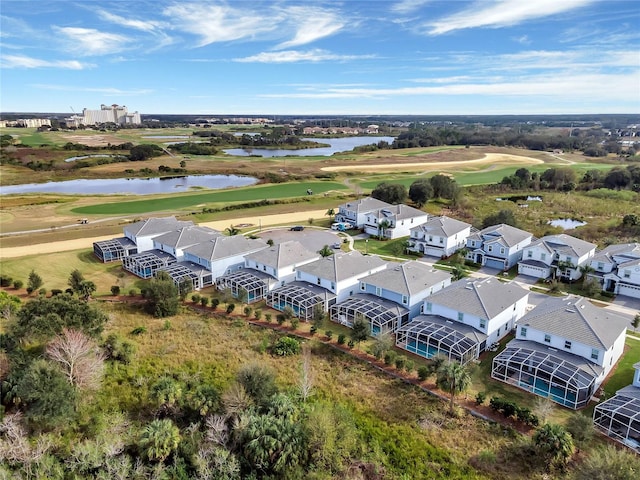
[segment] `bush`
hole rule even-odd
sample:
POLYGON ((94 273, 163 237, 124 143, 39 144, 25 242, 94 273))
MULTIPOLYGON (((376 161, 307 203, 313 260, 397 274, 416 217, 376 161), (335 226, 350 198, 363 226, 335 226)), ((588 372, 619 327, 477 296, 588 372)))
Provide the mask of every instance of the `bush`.
POLYGON ((272 314, 270 313, 266 313, 265 316, 265 320, 267 323, 271 323, 272 321, 272 314))
POLYGON ((486 399, 486 392, 481 392, 483 391, 476 393, 475 401, 476 405, 479 405, 477 406, 484 404, 484 403, 486 399))
POLYGON ((278 324, 278 325, 282 326, 284 324, 285 320, 285 316, 282 314, 277 314, 276 316, 276 320, 278 324))
POLYGON ((262 316, 262 311, 260 309, 256 309, 254 313, 254 317, 256 320, 260 320, 262 316))
POLYGON ((218 298, 214 298, 212 299, 211 300, 211 305, 214 311, 215 310, 216 310, 220 303, 220 301, 218 298))
POLYGON ((13 278, 7 275, 3 275, 5 274, 1 275, 0 276, 0 286, 3 287, 7 287, 11 286, 12 282, 13 282, 13 278))
POLYGON ((51 296, 54 296, 62 294, 64 292, 60 289, 52 289, 51 292, 51 296))
POLYGON ((317 334, 317 327, 314 325, 313 324, 310 328, 310 335, 314 336, 316 332, 317 334))
POLYGON ((355 341, 352 339, 350 339, 347 345, 348 345, 349 348, 352 349, 355 347, 355 341))
POLYGON ((109 359, 127 364, 131 362, 135 353, 135 345, 116 334, 110 334, 105 341, 104 348, 109 359))
POLYGON ((279 356, 288 356, 298 354, 300 353, 301 347, 300 343, 297 339, 290 337, 280 337, 275 343, 272 348, 272 354, 279 356))
POLYGON ((396 357, 395 361, 395 365, 396 369, 401 370, 405 367, 406 359, 404 356, 400 355, 401 356, 396 357))
POLYGON ((391 351, 387 351, 384 355, 384 361, 385 365, 390 365, 394 364, 397 354, 394 350, 389 350, 391 351))
POLYGON ((110 289, 113 296, 118 296, 120 293, 120 286, 116 285, 112 285, 110 289))
POLYGON ((420 366, 417 371, 419 380, 424 381, 430 376, 430 370, 428 367, 424 366, 420 366))
POLYGON ((415 364, 414 360, 410 359, 407 359, 405 363, 405 367, 404 367, 407 372, 410 373, 414 370, 415 366, 415 364))
POLYGON ((24 284, 25 283, 21 280, 14 280, 13 283, 13 288, 17 290, 22 288, 24 284))
POLYGON ((133 288, 129 290, 129 295, 133 297, 133 296, 137 296, 139 293, 138 289, 134 288, 133 288))
POLYGON ((234 310, 235 308, 235 304, 232 303, 227 306, 226 311, 227 314, 231 314, 234 310))
POLYGON ((196 294, 198 293, 191 295, 191 299, 194 304, 198 304, 199 303, 201 298, 200 294, 196 294))
POLYGON ((338 335, 337 343, 340 345, 342 345, 344 344, 346 339, 346 335, 342 333, 338 335))
POLYGON ((202 296, 200 299, 200 302, 203 307, 207 307, 209 303, 210 299, 207 297, 202 296))
POLYGON ((325 330, 325 335, 327 339, 327 340, 331 340, 333 335, 333 332, 331 330, 327 330, 326 332, 325 330))
POLYGON ((46 288, 43 287, 38 290, 38 294, 41 296, 46 296, 47 292, 46 288))
POLYGON ((250 317, 253 312, 253 309, 251 307, 247 306, 243 308, 245 309, 243 310, 246 317, 250 317))
POLYGON ((135 328, 131 331, 132 336, 133 335, 140 335, 146 333, 147 329, 143 326, 139 326, 135 328))
POLYGON ((300 320, 296 317, 290 319, 290 322, 292 329, 296 330, 299 326, 300 322, 300 320))

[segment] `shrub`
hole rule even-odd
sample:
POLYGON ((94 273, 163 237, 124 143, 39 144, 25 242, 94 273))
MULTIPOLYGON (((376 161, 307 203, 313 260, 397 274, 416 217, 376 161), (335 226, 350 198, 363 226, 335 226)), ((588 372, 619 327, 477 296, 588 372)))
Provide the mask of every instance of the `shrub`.
POLYGON ((200 298, 200 302, 203 307, 207 307, 209 303, 210 299, 208 297, 204 297, 204 296, 200 298))
POLYGON ((211 305, 214 311, 215 310, 216 310, 220 303, 220 301, 218 298, 214 298, 212 299, 211 300, 211 305))
POLYGON ((3 275, 5 274, 1 275, 0 276, 0 286, 3 287, 7 287, 11 286, 12 282, 13 282, 13 278, 7 275, 3 275))
POLYGON ((43 287, 38 290, 38 294, 41 296, 46 296, 47 291, 46 288, 43 287))
POLYGON ((227 314, 231 314, 234 310, 235 308, 235 304, 232 303, 227 306, 226 311, 227 314))
POLYGON ((64 292, 60 289, 52 289, 51 291, 51 295, 54 296, 62 294, 64 292))
POLYGON ((348 345, 349 348, 352 349, 355 347, 355 341, 352 339, 350 339, 347 345, 348 345))
POLYGON ((271 323, 272 321, 272 314, 270 313, 266 313, 265 316, 265 320, 267 323, 271 323))
POLYGON ((278 324, 278 325, 282 326, 284 324, 285 320, 285 316, 282 314, 277 314, 276 316, 276 320, 278 324))
POLYGON ((120 286, 116 285, 112 285, 110 289, 113 296, 118 296, 120 293, 120 286))
POLYGON ((260 309, 256 309, 254 312, 254 317, 256 320, 260 320, 262 316, 262 311, 260 309))
POLYGON ((388 350, 384 355, 384 361, 385 365, 390 365, 394 364, 397 354, 394 350, 388 350))
POLYGON ((313 324, 310 328, 310 333, 313 337, 317 331, 317 327, 314 325, 313 324))
POLYGON ((481 391, 476 394, 475 401, 476 405, 483 405, 486 399, 486 392, 481 391))
POLYGON ((346 335, 342 333, 338 335, 337 343, 340 345, 342 345, 344 344, 346 339, 346 335))
POLYGON ((280 337, 274 344, 272 348, 273 354, 279 356, 285 356, 294 355, 300 353, 301 348, 300 343, 297 339, 290 337, 280 337))
POLYGON ((243 310, 246 317, 250 317, 253 312, 253 309, 251 307, 247 306, 243 308, 245 309, 243 310))
POLYGON ((14 280, 13 283, 13 288, 17 290, 22 288, 24 284, 25 283, 21 280, 14 280))
POLYGON ((327 330, 326 332, 325 330, 325 335, 327 339, 327 340, 331 340, 333 335, 333 332, 331 330, 327 330))
POLYGON ((407 359, 405 363, 405 367, 404 367, 407 372, 410 373, 414 370, 415 366, 415 364, 414 360, 410 359, 407 359))
POLYGON ((129 295, 133 297, 133 296, 137 296, 139 293, 139 291, 135 288, 133 288, 129 290, 129 295))
POLYGON ((290 319, 290 322, 292 329, 296 330, 299 327, 300 321, 297 317, 294 317, 290 319))
POLYGON ((132 343, 122 338, 117 334, 110 334, 105 341, 104 346, 108 358, 127 364, 131 362, 135 353, 135 345, 132 343))
POLYGON ((198 304, 199 303, 201 298, 200 294, 196 294, 198 293, 191 295, 191 299, 194 304, 198 304))
POLYGON ((398 370, 402 370, 405 367, 406 359, 404 356, 400 355, 401 356, 396 357, 395 362, 395 366, 398 370))
POLYGON ((424 381, 430 376, 430 371, 428 367, 424 366, 420 366, 417 371, 419 380, 424 381))
POLYGON ((135 328, 131 331, 132 336, 133 335, 140 335, 146 333, 147 329, 143 326, 139 326, 135 328))

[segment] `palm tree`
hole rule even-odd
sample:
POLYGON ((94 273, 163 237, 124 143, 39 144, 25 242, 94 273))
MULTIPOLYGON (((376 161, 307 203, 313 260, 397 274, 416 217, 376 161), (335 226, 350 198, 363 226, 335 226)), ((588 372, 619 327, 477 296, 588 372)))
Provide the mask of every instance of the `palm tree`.
POLYGON ((561 466, 565 464, 574 452, 574 446, 572 438, 570 434, 562 425, 546 423, 536 431, 533 437, 533 443, 542 455, 548 460, 561 466))
POLYGON ((450 394, 450 411, 453 412, 455 395, 464 391, 471 385, 471 379, 466 367, 459 363, 450 361, 442 365, 437 372, 436 385, 443 390, 450 394))
POLYGON ((333 250, 327 245, 324 245, 321 250, 318 251, 318 252, 321 256, 322 257, 327 257, 334 254, 333 250))
POLYGON ((174 425, 172 421, 168 419, 154 420, 145 427, 140 437, 139 444, 145 455, 151 460, 164 461, 178 447, 180 440, 180 433, 178 427, 174 425))
POLYGON ((460 280, 461 279, 467 276, 467 274, 463 267, 459 265, 455 265, 452 270, 451 273, 454 281, 460 280))
POLYGON ((579 269, 583 277, 583 286, 586 286, 587 282, 589 278, 589 274, 595 271, 595 269, 586 263, 585 265, 580 266, 579 269))
POLYGON ((335 210, 332 208, 331 208, 326 211, 325 215, 329 216, 332 222, 335 214, 335 210))
POLYGON ((239 234, 240 232, 240 230, 232 225, 231 225, 224 230, 227 232, 228 236, 234 236, 239 234))
POLYGON ((380 238, 384 237, 384 234, 387 228, 388 229, 391 225, 391 224, 387 219, 383 219, 385 220, 380 221, 378 225, 379 236, 380 238))

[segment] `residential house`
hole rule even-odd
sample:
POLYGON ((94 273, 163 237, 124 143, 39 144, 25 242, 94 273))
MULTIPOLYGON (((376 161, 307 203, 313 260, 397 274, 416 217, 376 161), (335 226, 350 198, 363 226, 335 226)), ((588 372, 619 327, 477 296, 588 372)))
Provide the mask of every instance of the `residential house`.
POLYGON ((436 217, 430 217, 426 222, 414 227, 410 228, 409 250, 438 258, 445 258, 450 256, 460 249, 465 247, 468 238, 471 233, 471 225, 467 223, 445 216, 440 216, 436 217))
POLYGON ((384 207, 367 212, 365 216, 364 231, 370 235, 393 239, 409 236, 411 228, 420 225, 428 220, 429 215, 421 210, 402 204, 398 204, 384 207))
POLYGON ((516 265, 522 258, 523 249, 531 243, 533 238, 532 234, 512 226, 505 224, 491 226, 479 231, 472 232, 467 240, 467 248, 468 252, 466 258, 475 263, 491 268, 502 270, 507 270, 516 265))
POLYGON ((613 397, 595 406, 593 419, 595 427, 613 439, 640 453, 640 361, 632 365, 635 370, 633 380, 631 384, 617 391, 613 397))
POLYGON ((152 238, 153 248, 171 254, 179 262, 184 260, 184 249, 210 240, 217 237, 222 236, 221 232, 207 227, 203 227, 195 225, 191 225, 156 236, 152 238))
POLYGON ((288 306, 294 309, 297 315, 306 320, 311 318, 314 306, 320 303, 327 312, 329 307, 335 303, 340 302, 357 292, 358 283, 360 278, 387 268, 388 263, 373 255, 364 255, 357 251, 353 251, 346 253, 340 252, 300 266, 296 268, 296 281, 267 293, 267 304, 276 309, 282 310, 288 306))
POLYGON ((604 291, 635 298, 640 298, 640 243, 628 243, 611 245, 597 253, 591 260, 590 266, 594 270, 587 275, 599 281, 604 291))
POLYGON ((563 298, 549 297, 518 321, 516 336, 493 361, 492 377, 549 399, 573 409, 584 408, 623 353, 626 330, 629 320, 618 314, 595 306, 585 298, 571 295, 563 298))
POLYGON ((427 358, 440 354, 444 355, 450 360, 465 364, 477 358, 484 350, 504 337, 514 328, 515 322, 525 314, 528 302, 529 292, 513 282, 505 283, 491 277, 479 280, 460 280, 426 298, 421 313, 410 322, 396 331, 396 346, 427 358))
POLYGON ((387 207, 391 207, 391 205, 387 203, 372 197, 366 197, 355 200, 339 205, 335 218, 335 222, 341 222, 353 224, 356 228, 363 228, 364 226, 367 213, 374 210, 387 207))
POLYGON ((423 300, 428 296, 451 284, 451 275, 444 271, 435 269, 424 263, 416 261, 410 261, 401 264, 391 265, 387 268, 378 272, 360 278, 358 293, 350 296, 345 300, 332 306, 330 312, 331 320, 350 326, 357 315, 361 315, 369 321, 372 334, 377 335, 381 333, 394 332, 413 317, 419 314, 423 300))
POLYGON ((522 255, 522 259, 518 264, 518 274, 544 279, 551 277, 572 281, 579 279, 582 275, 581 267, 588 265, 591 258, 595 255, 596 245, 566 234, 560 234, 542 237, 524 248, 522 255))
POLYGON ((245 255, 244 269, 235 271, 218 278, 216 282, 219 288, 229 288, 236 297, 243 288, 247 293, 247 299, 249 303, 260 300, 270 291, 277 287, 295 280, 295 268, 317 260, 321 258, 319 254, 310 251, 297 241, 288 241, 245 255))

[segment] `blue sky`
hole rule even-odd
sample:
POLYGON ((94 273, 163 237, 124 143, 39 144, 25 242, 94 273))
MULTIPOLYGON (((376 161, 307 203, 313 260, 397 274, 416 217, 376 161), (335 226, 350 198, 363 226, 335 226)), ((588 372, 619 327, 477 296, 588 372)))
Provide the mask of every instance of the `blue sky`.
POLYGON ((640 113, 640 5, 637 1, 561 0, 438 0, 250 1, 165 0, 93 1, 2 0, 0 32, 0 111, 65 112, 115 103, 143 113, 340 115, 411 114, 420 115, 467 114, 640 113))

